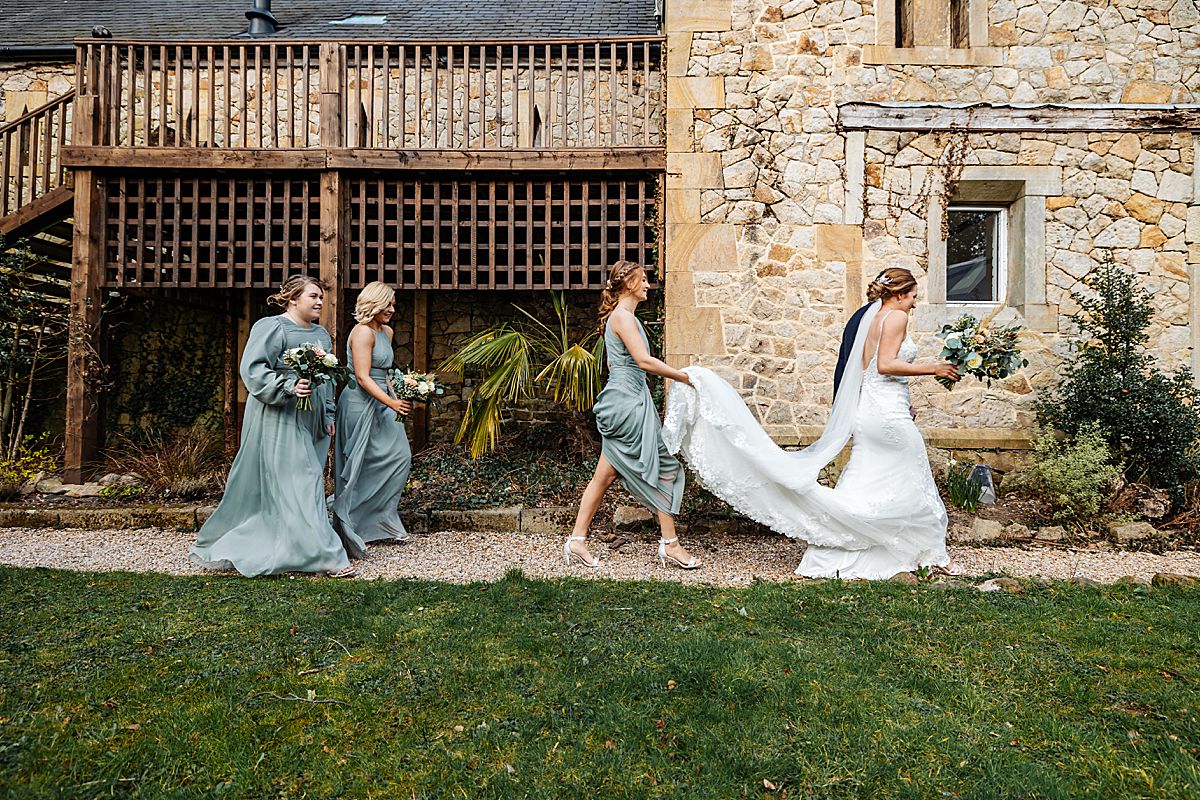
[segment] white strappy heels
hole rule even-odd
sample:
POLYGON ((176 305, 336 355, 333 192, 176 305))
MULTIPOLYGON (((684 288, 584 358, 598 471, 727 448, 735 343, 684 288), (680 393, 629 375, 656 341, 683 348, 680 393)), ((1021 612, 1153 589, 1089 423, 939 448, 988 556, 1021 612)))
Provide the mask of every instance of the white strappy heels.
POLYGON ((662 566, 665 567, 669 561, 676 566, 686 570, 698 569, 700 565, 694 553, 688 562, 684 562, 670 555, 666 551, 666 546, 678 542, 678 537, 667 540, 659 540, 658 555, 662 566))
POLYGON ((598 558, 593 557, 593 561, 589 562, 582 556, 570 549, 570 545, 572 541, 583 541, 587 538, 583 536, 569 536, 564 544, 563 549, 564 559, 567 566, 570 566, 573 560, 577 560, 582 565, 589 568, 598 568, 602 565, 598 558))

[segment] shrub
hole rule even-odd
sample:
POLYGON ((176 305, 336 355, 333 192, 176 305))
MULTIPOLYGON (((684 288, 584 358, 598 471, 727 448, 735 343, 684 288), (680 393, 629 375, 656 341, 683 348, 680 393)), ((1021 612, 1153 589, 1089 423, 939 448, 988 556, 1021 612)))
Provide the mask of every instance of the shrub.
POLYGON ((1153 313, 1149 294, 1138 286, 1135 275, 1109 261, 1084 278, 1090 293, 1071 293, 1081 309, 1071 319, 1089 338, 1074 345, 1077 352, 1074 362, 1066 368, 1064 382, 1039 405, 1039 421, 1074 436, 1090 423, 1096 423, 1115 459, 1123 462, 1127 480, 1165 489, 1177 505, 1183 500, 1183 486, 1200 473, 1200 415, 1192 374, 1186 367, 1171 375, 1164 374, 1146 351, 1147 332, 1153 313))
POLYGON ((1046 507, 1051 518, 1060 522, 1083 521, 1098 514, 1111 488, 1120 475, 1120 470, 1110 463, 1111 453, 1099 425, 1093 422, 1084 424, 1072 440, 1060 440, 1050 431, 1044 432, 1036 442, 1032 462, 1026 469, 1009 476, 1005 482, 1006 490, 1029 497, 1046 507))
POLYGON ((19 495, 23 485, 43 474, 57 474, 59 462, 59 451, 47 433, 36 437, 32 436, 25 436, 13 457, 0 459, 0 499, 11 499, 19 495))
POLYGON ((151 435, 144 442, 125 437, 112 450, 109 456, 110 467, 115 471, 136 473, 144 477, 151 488, 165 496, 188 500, 202 497, 212 488, 219 488, 222 480, 223 462, 223 439, 219 432, 198 423, 165 436, 151 435))
POLYGON ((947 492, 952 505, 969 513, 974 513, 982 496, 983 486, 980 480, 972 476, 973 469, 972 465, 956 461, 951 458, 946 468, 946 480, 947 492))

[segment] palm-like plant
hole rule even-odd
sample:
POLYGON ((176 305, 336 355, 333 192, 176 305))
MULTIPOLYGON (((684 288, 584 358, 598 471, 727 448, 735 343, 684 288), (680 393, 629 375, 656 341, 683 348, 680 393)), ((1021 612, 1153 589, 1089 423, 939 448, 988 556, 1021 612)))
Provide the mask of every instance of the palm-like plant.
POLYGON ((540 395, 562 404, 573 412, 583 413, 593 405, 599 383, 605 343, 595 329, 573 342, 568 326, 566 302, 562 293, 551 293, 556 320, 553 327, 517 305, 513 305, 525 319, 496 324, 470 337, 438 369, 461 376, 467 368, 482 372, 483 377, 470 397, 454 441, 469 440, 473 459, 497 447, 505 412, 512 404, 540 395))

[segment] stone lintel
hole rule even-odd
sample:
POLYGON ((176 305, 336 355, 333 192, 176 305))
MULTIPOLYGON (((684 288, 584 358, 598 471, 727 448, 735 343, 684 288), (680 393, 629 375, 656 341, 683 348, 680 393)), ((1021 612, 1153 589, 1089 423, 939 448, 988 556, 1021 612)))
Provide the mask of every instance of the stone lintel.
POLYGON ((878 130, 928 132, 956 129, 978 132, 1025 132, 1039 134, 1061 132, 1192 131, 1200 129, 1200 106, 1193 104, 1148 105, 1121 105, 1117 104, 1072 106, 1057 104, 925 103, 879 103, 854 101, 838 105, 838 122, 845 130, 878 130))
POLYGON ((667 77, 667 102, 669 108, 689 108, 720 109, 725 107, 724 76, 714 77, 667 77))
POLYGON ((724 183, 720 153, 667 153, 666 189, 724 189, 724 183))
POLYGON ((1006 63, 1005 49, 997 47, 979 47, 957 48, 934 46, 920 46, 905 48, 882 45, 864 45, 862 59, 864 65, 1000 66, 1006 63))
POLYGON ((713 32, 728 31, 732 29, 732 0, 668 0, 665 10, 664 31, 669 34, 680 32, 713 32))
POLYGON ((742 267, 738 260, 736 226, 732 224, 712 224, 668 223, 665 232, 666 273, 703 271, 712 272, 727 272, 740 271, 742 267))
MULTIPOLYGON (((931 428, 922 430, 922 434, 928 446, 946 449, 981 450, 1032 450, 1034 437, 1033 432, 1017 429, 949 428, 931 428)), ((774 441, 781 446, 798 445, 808 446, 824 432, 821 426, 780 426, 776 433, 768 426, 767 431, 774 441)))

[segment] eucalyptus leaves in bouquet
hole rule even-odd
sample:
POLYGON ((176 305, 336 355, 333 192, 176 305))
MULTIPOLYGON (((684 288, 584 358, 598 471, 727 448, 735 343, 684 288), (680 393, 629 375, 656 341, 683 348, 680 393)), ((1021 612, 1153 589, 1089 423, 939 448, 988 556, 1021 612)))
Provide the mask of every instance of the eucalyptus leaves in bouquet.
MULTIPOLYGON (((347 382, 349 374, 347 368, 341 364, 335 355, 310 342, 306 342, 298 346, 285 350, 282 356, 282 363, 295 372, 299 379, 307 379, 312 387, 325 383, 341 384, 347 382)), ((313 407, 311 395, 297 399, 296 410, 311 411, 313 407)))
MULTIPOLYGON (((941 331, 934 335, 944 343, 940 357, 952 364, 964 375, 972 375, 991 384, 992 380, 1004 379, 1029 364, 1022 355, 1017 342, 1022 328, 1018 326, 989 325, 990 318, 981 324, 974 315, 964 314, 955 322, 944 325, 941 331)), ((948 389, 954 389, 954 382, 938 376, 938 381, 948 389)))

